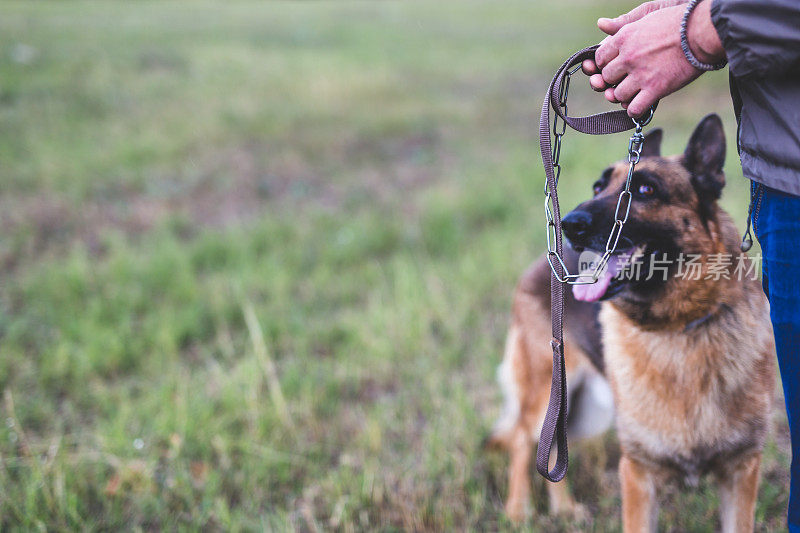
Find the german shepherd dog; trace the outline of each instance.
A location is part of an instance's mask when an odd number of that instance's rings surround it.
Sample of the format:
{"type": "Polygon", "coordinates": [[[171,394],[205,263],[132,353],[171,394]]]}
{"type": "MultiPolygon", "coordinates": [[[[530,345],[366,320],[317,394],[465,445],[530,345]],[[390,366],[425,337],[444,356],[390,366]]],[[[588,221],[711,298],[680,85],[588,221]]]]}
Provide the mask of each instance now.
{"type": "MultiPolygon", "coordinates": [[[[661,129],[647,134],[641,159],[632,178],[630,215],[622,233],[619,249],[633,257],[667,259],[667,275],[620,276],[617,255],[595,285],[573,286],[565,300],[565,361],[570,395],[568,421],[570,437],[584,437],[604,431],[615,418],[621,453],[619,466],[624,531],[650,531],[656,528],[658,511],[656,488],[674,478],[693,487],[703,474],[713,475],[720,492],[720,516],[723,531],[753,531],[761,454],[766,437],[776,381],[774,343],[767,301],[753,275],[734,276],[737,263],[748,259],[740,250],[737,229],[718,203],[724,183],[725,138],[720,118],[713,114],[704,118],[694,131],[683,154],[669,157],[660,156],[661,129]],[[681,254],[700,254],[695,275],[679,275],[681,254]]],[[[507,402],[487,444],[507,450],[511,456],[506,514],[515,521],[525,518],[530,498],[529,462],[540,433],[549,398],[552,358],[550,346],[550,266],[542,257],[523,274],[514,294],[512,320],[498,377],[507,402]]],[[[623,160],[607,168],[593,186],[594,196],[563,217],[563,230],[572,247],[566,254],[569,271],[577,272],[578,254],[592,249],[602,253],[613,221],[617,200],[626,180],[628,165],[623,160]]],[[[550,512],[578,511],[564,483],[548,483],[550,512]]]]}

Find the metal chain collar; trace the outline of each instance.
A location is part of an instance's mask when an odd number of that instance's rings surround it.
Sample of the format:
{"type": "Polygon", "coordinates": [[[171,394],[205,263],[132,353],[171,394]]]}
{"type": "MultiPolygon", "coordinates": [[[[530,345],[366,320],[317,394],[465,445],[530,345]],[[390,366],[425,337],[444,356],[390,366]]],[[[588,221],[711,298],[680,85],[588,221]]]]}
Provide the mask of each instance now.
{"type": "MultiPolygon", "coordinates": [[[[632,197],[630,186],[635,167],[639,161],[644,142],[643,127],[650,123],[656,110],[654,105],[644,119],[631,118],[637,128],[629,140],[627,158],[629,165],[625,186],[618,198],[615,211],[615,220],[610,232],[603,255],[591,273],[583,273],[571,274],[556,247],[556,228],[552,206],[552,198],[546,184],[544,188],[548,260],[552,271],[559,282],[576,285],[596,283],[606,267],[611,256],[616,250],[624,225],[627,221],[629,215],[632,197]],[[565,274],[561,277],[552,259],[554,258],[559,262],[565,274]]],[[[562,144],[562,138],[566,131],[566,122],[556,113],[553,122],[553,132],[554,138],[552,152],[555,185],[558,185],[561,169],[559,162],[562,144]]],[[[567,116],[567,100],[571,77],[582,67],[579,63],[567,72],[559,91],[559,105],[563,110],[563,115],[567,116]]]]}

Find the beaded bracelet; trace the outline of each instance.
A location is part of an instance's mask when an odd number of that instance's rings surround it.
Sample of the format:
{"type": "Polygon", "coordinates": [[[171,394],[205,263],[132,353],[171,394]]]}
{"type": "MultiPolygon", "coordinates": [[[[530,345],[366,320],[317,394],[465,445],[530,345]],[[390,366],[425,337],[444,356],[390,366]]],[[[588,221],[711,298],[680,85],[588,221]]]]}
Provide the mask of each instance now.
{"type": "Polygon", "coordinates": [[[687,33],[687,26],[689,17],[691,13],[701,0],[691,0],[688,5],[684,13],[680,27],[681,47],[688,62],[695,68],[699,70],[706,71],[720,70],[727,64],[727,60],[724,59],[720,62],[714,64],[704,63],[697,59],[692,52],[688,42],[687,33]]]}

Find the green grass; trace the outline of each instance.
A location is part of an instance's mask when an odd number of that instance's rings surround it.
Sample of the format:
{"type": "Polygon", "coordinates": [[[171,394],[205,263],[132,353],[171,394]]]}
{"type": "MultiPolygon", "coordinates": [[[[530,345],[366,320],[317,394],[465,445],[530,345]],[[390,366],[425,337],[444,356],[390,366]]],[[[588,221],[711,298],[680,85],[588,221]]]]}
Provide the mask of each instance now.
{"type": "MultiPolygon", "coordinates": [[[[0,439],[0,528],[64,530],[125,528],[241,530],[512,529],[502,515],[506,459],[486,454],[478,447],[500,406],[495,381],[515,279],[544,246],[537,122],[542,95],[552,72],[567,53],[601,38],[592,25],[597,16],[623,11],[624,4],[511,2],[496,3],[4,3],[0,8],[0,269],[0,387],[3,393],[0,439]]],[[[596,532],[620,528],[616,441],[612,436],[575,448],[569,477],[577,497],[589,507],[596,532]]],[[[730,142],[735,138],[724,74],[715,74],[661,103],[655,122],[666,129],[666,152],[680,151],[698,118],[714,110],[724,116],[730,142]]],[[[588,197],[592,180],[607,163],[624,155],[627,137],[592,138],[571,132],[565,140],[562,194],[566,208],[588,197]]],[[[781,529],[787,496],[788,447],[784,417],[777,410],[775,437],[768,447],[757,516],[760,531],[781,529]]],[[[697,492],[674,489],[664,500],[662,530],[712,531],[717,499],[705,485],[697,492]]],[[[730,152],[725,203],[740,224],[745,218],[747,184],[730,152]]],[[[544,484],[536,479],[534,528],[547,531],[589,527],[545,515],[544,484]]],[[[574,91],[570,109],[588,111],[604,107],[586,88],[574,91]]]]}

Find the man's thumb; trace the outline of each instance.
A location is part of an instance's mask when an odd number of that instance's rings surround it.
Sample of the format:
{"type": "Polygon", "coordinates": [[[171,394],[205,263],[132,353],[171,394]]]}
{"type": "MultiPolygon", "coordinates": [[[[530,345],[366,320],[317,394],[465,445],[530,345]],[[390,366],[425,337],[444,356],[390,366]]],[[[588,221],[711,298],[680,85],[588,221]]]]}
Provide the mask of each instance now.
{"type": "Polygon", "coordinates": [[[609,35],[613,35],[617,33],[621,27],[625,25],[628,21],[628,14],[625,14],[618,17],[612,19],[608,18],[602,18],[598,19],[597,24],[599,29],[605,33],[609,35]]]}
{"type": "Polygon", "coordinates": [[[597,24],[599,29],[604,32],[610,35],[614,35],[625,25],[634,22],[659,9],[683,3],[683,0],[662,0],[657,2],[653,1],[646,2],[638,6],[629,12],[612,19],[606,18],[599,18],[597,24]]]}

